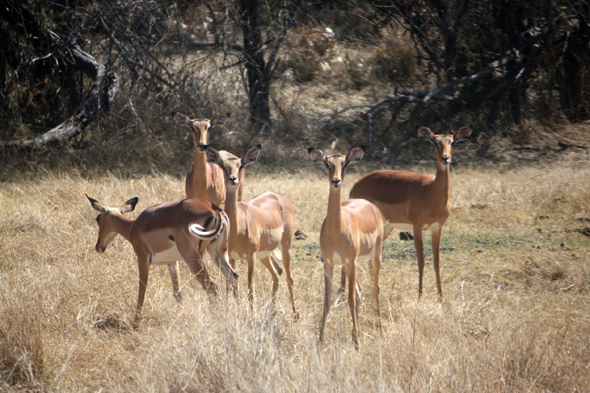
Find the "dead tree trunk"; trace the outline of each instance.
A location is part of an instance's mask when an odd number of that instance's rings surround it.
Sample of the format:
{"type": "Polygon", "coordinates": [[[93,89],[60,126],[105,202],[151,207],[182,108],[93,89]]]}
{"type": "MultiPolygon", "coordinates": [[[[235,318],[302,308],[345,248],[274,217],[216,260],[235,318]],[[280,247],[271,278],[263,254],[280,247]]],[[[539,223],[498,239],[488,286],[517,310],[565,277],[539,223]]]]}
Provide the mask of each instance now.
{"type": "Polygon", "coordinates": [[[262,129],[266,125],[271,125],[270,113],[269,94],[270,73],[264,59],[264,51],[262,43],[262,37],[258,21],[259,13],[259,0],[241,0],[241,5],[242,21],[241,26],[243,34],[244,46],[245,65],[247,77],[250,109],[249,123],[251,128],[255,131],[262,129]]]}
{"type": "Polygon", "coordinates": [[[55,43],[70,53],[73,60],[72,70],[81,70],[94,81],[88,94],[82,103],[71,117],[58,126],[39,136],[28,140],[1,142],[0,146],[5,147],[38,149],[53,143],[63,143],[83,132],[86,127],[105,113],[109,111],[119,87],[119,82],[116,74],[108,70],[107,67],[81,48],[78,43],[64,44],[58,36],[49,32],[55,43]]]}

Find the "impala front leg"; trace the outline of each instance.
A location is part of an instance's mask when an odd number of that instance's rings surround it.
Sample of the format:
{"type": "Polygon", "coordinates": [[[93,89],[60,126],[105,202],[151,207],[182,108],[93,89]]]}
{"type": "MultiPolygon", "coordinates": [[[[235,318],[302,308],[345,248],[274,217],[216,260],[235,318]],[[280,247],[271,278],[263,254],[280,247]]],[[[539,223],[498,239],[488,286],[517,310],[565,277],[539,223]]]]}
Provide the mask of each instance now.
{"type": "Polygon", "coordinates": [[[418,267],[419,273],[419,298],[422,294],[423,280],[423,275],[425,263],[424,259],[423,248],[423,241],[422,237],[423,225],[413,225],[414,238],[414,242],[417,256],[418,267]]]}
{"type": "Polygon", "coordinates": [[[255,289],[254,288],[255,284],[254,281],[256,273],[256,252],[254,252],[248,256],[247,260],[248,264],[248,299],[250,303],[252,311],[253,310],[254,296],[255,289]]]}
{"type": "Polygon", "coordinates": [[[231,285],[232,287],[233,293],[235,298],[238,298],[238,275],[236,271],[236,262],[233,258],[229,258],[229,265],[234,273],[236,274],[235,285],[231,284],[228,281],[227,286],[227,290],[229,293],[229,289],[231,285]]]}
{"type": "Polygon", "coordinates": [[[133,328],[136,329],[138,328],[141,317],[141,312],[144,302],[146,289],[148,284],[149,272],[150,266],[147,257],[138,257],[139,283],[139,287],[137,304],[136,311],[133,324],[133,328]]]}
{"type": "Polygon", "coordinates": [[[434,268],[436,277],[437,288],[440,301],[443,298],[440,271],[440,247],[442,235],[442,226],[435,231],[432,232],[432,242],[433,264],[434,268]]]}
{"type": "Polygon", "coordinates": [[[327,321],[327,317],[331,307],[331,296],[333,277],[333,265],[332,261],[327,259],[324,257],[325,262],[324,263],[325,290],[324,303],[324,308],[322,320],[320,328],[320,343],[324,344],[324,338],[326,325],[327,321]]]}
{"type": "Polygon", "coordinates": [[[356,283],[356,272],[357,268],[355,259],[349,263],[348,267],[349,291],[348,301],[353,323],[352,338],[356,349],[358,350],[359,346],[358,333],[358,327],[357,323],[360,312],[360,291],[356,283]],[[357,295],[357,291],[359,292],[357,295]]]}

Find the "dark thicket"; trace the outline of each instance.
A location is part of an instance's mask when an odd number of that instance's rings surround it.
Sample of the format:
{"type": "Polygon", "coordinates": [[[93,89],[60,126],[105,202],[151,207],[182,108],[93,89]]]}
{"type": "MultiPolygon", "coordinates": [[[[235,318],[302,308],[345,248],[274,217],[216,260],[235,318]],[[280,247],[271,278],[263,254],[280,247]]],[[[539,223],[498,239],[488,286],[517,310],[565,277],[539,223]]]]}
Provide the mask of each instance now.
{"type": "MultiPolygon", "coordinates": [[[[133,143],[145,163],[179,165],[191,155],[184,133],[166,117],[175,109],[194,117],[210,117],[221,111],[231,111],[234,133],[216,135],[218,147],[239,149],[260,139],[283,146],[329,141],[339,128],[338,138],[351,142],[363,141],[375,154],[398,153],[408,145],[398,142],[412,140],[414,125],[423,123],[435,128],[452,128],[470,121],[490,135],[532,119],[542,123],[590,120],[590,6],[583,0],[445,1],[350,0],[345,2],[243,1],[234,2],[142,0],[138,1],[8,0],[0,9],[0,137],[5,148],[39,148],[54,143],[74,149],[100,151],[98,163],[131,158],[128,146],[133,143]],[[371,90],[355,106],[323,108],[335,114],[327,117],[287,108],[280,98],[284,87],[322,84],[353,93],[371,90]],[[367,57],[361,60],[351,57],[352,50],[367,57]],[[350,115],[362,109],[361,118],[350,115]]],[[[42,154],[27,150],[27,159],[42,154]]]]}

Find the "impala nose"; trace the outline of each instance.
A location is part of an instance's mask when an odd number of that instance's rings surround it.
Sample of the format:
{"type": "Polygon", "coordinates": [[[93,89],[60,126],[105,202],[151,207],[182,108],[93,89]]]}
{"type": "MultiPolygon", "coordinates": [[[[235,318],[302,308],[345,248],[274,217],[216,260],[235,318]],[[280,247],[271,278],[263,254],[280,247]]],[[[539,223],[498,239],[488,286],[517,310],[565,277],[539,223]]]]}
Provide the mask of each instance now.
{"type": "Polygon", "coordinates": [[[332,182],[332,186],[335,188],[339,188],[341,186],[342,182],[341,180],[337,179],[333,179],[332,182]]]}
{"type": "Polygon", "coordinates": [[[208,146],[205,144],[198,144],[198,149],[201,153],[202,152],[206,150],[208,146]]]}
{"type": "Polygon", "coordinates": [[[234,185],[234,186],[238,184],[238,179],[235,177],[230,177],[229,180],[230,185],[234,185]]]}
{"type": "Polygon", "coordinates": [[[442,162],[446,164],[450,163],[450,156],[446,155],[445,155],[441,156],[441,158],[442,162]]]}

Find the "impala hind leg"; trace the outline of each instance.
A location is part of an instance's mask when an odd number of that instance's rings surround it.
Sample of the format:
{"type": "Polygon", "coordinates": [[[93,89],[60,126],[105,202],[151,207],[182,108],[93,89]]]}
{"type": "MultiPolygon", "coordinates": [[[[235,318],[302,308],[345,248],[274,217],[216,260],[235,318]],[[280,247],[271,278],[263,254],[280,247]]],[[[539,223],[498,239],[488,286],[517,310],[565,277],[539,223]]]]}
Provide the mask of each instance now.
{"type": "Polygon", "coordinates": [[[439,298],[441,301],[443,297],[440,271],[440,247],[442,235],[442,226],[435,231],[432,232],[432,242],[433,264],[434,268],[436,277],[436,281],[439,298]]]}
{"type": "Polygon", "coordinates": [[[273,267],[275,270],[278,276],[281,276],[283,272],[283,270],[273,255],[271,253],[271,256],[270,256],[273,267]]]}
{"type": "Polygon", "coordinates": [[[274,309],[276,296],[279,288],[279,279],[277,274],[273,266],[272,267],[272,262],[270,256],[267,257],[263,258],[262,257],[261,261],[263,265],[267,268],[270,273],[272,277],[273,284],[272,285],[272,301],[271,299],[273,309],[274,309]]]}
{"type": "Polygon", "coordinates": [[[419,274],[419,298],[422,294],[423,282],[423,277],[425,261],[424,259],[423,246],[422,225],[414,225],[413,229],[414,235],[414,241],[417,257],[418,266],[419,274]]]}
{"type": "Polygon", "coordinates": [[[236,298],[238,297],[238,275],[235,271],[235,261],[230,260],[227,252],[227,248],[223,249],[213,242],[208,245],[207,250],[209,254],[212,258],[215,265],[217,265],[226,279],[226,292],[229,293],[231,288],[231,290],[236,298]]]}
{"type": "Polygon", "coordinates": [[[180,302],[182,299],[182,294],[180,290],[179,268],[178,261],[175,262],[170,264],[168,264],[168,266],[170,273],[173,286],[173,290],[175,299],[180,302]]]}
{"type": "Polygon", "coordinates": [[[377,244],[375,254],[371,260],[374,291],[374,296],[376,304],[377,310],[378,320],[377,325],[380,330],[381,328],[381,322],[380,299],[380,292],[379,277],[380,269],[382,261],[381,244],[377,244]]]}
{"type": "Polygon", "coordinates": [[[293,311],[294,319],[299,320],[299,315],[296,309],[293,290],[294,282],[292,274],[291,265],[291,243],[282,247],[282,255],[283,267],[286,273],[286,280],[292,306],[293,311]]]}
{"type": "Polygon", "coordinates": [[[331,297],[333,277],[333,263],[325,258],[324,259],[324,270],[325,286],[324,307],[322,321],[320,327],[320,335],[319,339],[322,344],[324,343],[325,331],[327,321],[327,317],[331,307],[331,297]]]}
{"type": "Polygon", "coordinates": [[[345,293],[346,279],[346,274],[344,266],[343,265],[341,273],[341,277],[340,286],[337,293],[338,293],[338,295],[345,293]]]}

